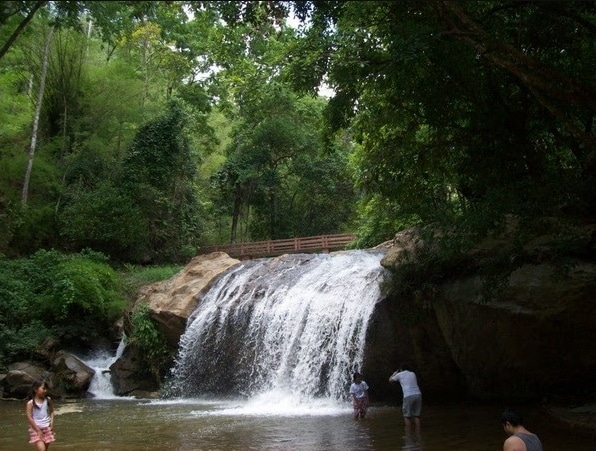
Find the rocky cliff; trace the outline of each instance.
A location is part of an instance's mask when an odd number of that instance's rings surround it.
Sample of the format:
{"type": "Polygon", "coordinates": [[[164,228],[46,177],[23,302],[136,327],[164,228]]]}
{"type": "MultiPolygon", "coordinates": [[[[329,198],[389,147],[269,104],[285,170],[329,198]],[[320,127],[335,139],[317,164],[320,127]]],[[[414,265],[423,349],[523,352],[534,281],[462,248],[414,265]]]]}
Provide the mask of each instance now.
{"type": "MultiPolygon", "coordinates": [[[[536,240],[524,250],[528,262],[519,265],[493,289],[492,296],[487,297],[487,277],[468,267],[464,272],[452,267],[447,278],[433,278],[434,282],[423,289],[398,294],[387,299],[378,306],[370,332],[366,369],[371,385],[379,387],[379,397],[384,398],[391,393],[385,378],[400,361],[406,360],[418,370],[421,386],[430,397],[467,395],[474,399],[515,401],[543,399],[559,395],[576,395],[580,397],[593,397],[596,392],[596,296],[595,226],[591,225],[581,229],[583,249],[566,268],[548,258],[543,239],[536,240]]],[[[411,230],[399,234],[384,260],[384,265],[396,271],[404,261],[416,260],[417,234],[411,230]]],[[[469,255],[492,255],[507,245],[509,239],[505,236],[475,248],[469,255]]]]}
{"type": "MultiPolygon", "coordinates": [[[[408,361],[416,370],[426,399],[468,396],[472,399],[517,401],[541,399],[550,395],[575,393],[580,394],[596,394],[596,299],[596,262],[582,256],[562,274],[561,268],[547,259],[534,259],[520,265],[503,280],[490,299],[486,298],[486,278],[467,268],[465,272],[451,267],[450,275],[420,289],[408,292],[396,290],[377,305],[369,327],[363,371],[371,388],[371,397],[377,401],[396,402],[400,397],[399,389],[386,381],[401,361],[408,361]]],[[[176,347],[189,315],[200,298],[200,294],[215,276],[238,262],[221,252],[195,258],[182,272],[170,281],[148,287],[137,302],[149,303],[153,317],[172,347],[176,347]]],[[[152,389],[138,381],[130,383],[135,367],[134,351],[130,351],[113,367],[113,378],[120,394],[131,393],[136,389],[152,389]]],[[[399,234],[383,261],[383,265],[397,271],[405,253],[416,255],[418,237],[413,230],[399,234]]],[[[497,240],[481,249],[486,255],[504,244],[497,240]]],[[[593,246],[593,228],[587,228],[588,246],[593,246]]]]}

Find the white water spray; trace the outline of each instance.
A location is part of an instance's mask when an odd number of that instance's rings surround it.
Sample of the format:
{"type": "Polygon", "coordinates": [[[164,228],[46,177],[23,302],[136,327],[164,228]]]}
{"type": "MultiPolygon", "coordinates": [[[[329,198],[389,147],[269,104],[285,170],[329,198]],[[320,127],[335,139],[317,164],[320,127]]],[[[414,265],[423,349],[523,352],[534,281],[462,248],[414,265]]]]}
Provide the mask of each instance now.
{"type": "Polygon", "coordinates": [[[180,350],[173,372],[173,392],[184,397],[212,395],[243,396],[250,399],[279,405],[288,402],[294,405],[346,401],[353,371],[361,368],[368,322],[376,303],[381,299],[381,283],[387,273],[379,264],[384,253],[368,251],[348,251],[330,254],[284,256],[276,259],[262,259],[236,265],[221,276],[207,293],[189,319],[187,328],[180,341],[180,350]]]}
{"type": "Polygon", "coordinates": [[[91,381],[88,393],[97,399],[112,399],[121,398],[114,394],[111,382],[110,366],[122,355],[125,347],[125,342],[122,338],[116,351],[115,356],[112,352],[106,351],[99,351],[94,355],[85,359],[84,358],[85,363],[95,371],[95,373],[91,381]]]}

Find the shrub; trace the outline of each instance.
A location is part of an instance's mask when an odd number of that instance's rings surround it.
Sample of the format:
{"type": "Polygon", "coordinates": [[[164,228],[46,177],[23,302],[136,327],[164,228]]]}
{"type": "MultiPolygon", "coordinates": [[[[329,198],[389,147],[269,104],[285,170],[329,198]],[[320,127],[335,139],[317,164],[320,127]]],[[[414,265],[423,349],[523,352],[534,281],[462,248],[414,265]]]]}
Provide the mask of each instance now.
{"type": "Polygon", "coordinates": [[[150,317],[150,308],[145,304],[133,311],[131,315],[131,321],[132,329],[128,338],[129,343],[135,345],[146,364],[149,371],[156,379],[159,382],[162,373],[171,358],[171,353],[165,338],[150,317]]]}
{"type": "Polygon", "coordinates": [[[107,259],[101,254],[86,250],[78,254],[68,255],[53,251],[40,250],[29,258],[14,260],[0,259],[0,360],[7,362],[29,357],[45,337],[50,336],[61,341],[64,347],[91,347],[97,338],[115,339],[114,321],[122,315],[126,303],[120,294],[120,280],[116,272],[106,263],[107,259]]]}

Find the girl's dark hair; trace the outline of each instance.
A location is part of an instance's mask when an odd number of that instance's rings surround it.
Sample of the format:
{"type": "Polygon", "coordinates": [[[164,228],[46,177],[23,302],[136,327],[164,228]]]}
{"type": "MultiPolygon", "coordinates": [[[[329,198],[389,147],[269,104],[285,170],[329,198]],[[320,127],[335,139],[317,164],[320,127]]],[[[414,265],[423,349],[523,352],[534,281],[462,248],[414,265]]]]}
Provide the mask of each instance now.
{"type": "MultiPolygon", "coordinates": [[[[48,385],[45,380],[36,380],[32,383],[31,390],[31,398],[33,401],[35,397],[35,393],[38,388],[45,385],[47,389],[48,385]]],[[[48,396],[46,396],[50,413],[52,413],[54,409],[54,407],[52,399],[48,396]]],[[[33,402],[33,408],[41,408],[36,404],[38,403],[33,402]]]]}
{"type": "Polygon", "coordinates": [[[38,388],[39,388],[44,385],[46,385],[47,388],[46,382],[43,380],[36,380],[32,383],[31,390],[31,398],[33,399],[38,388]]]}

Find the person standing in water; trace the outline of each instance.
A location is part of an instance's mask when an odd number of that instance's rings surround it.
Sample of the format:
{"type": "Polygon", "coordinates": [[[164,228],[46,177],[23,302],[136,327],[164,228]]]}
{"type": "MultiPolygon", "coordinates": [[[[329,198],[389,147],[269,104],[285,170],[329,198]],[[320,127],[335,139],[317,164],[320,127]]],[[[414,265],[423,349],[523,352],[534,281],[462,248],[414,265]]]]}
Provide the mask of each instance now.
{"type": "Polygon", "coordinates": [[[29,434],[30,438],[29,443],[34,444],[38,451],[44,451],[48,450],[50,443],[56,441],[53,430],[54,418],[54,413],[53,402],[47,395],[47,386],[45,381],[35,381],[32,386],[32,399],[27,402],[26,407],[26,417],[29,424],[29,434]]]}
{"type": "Polygon", "coordinates": [[[420,430],[420,419],[422,407],[422,396],[421,391],[418,385],[416,374],[409,369],[408,365],[402,363],[397,371],[392,374],[389,379],[390,382],[399,382],[401,386],[403,394],[402,411],[405,425],[406,433],[411,432],[411,419],[414,419],[416,433],[419,434],[420,430]]]}
{"type": "Polygon", "coordinates": [[[354,419],[359,420],[357,419],[365,418],[369,401],[368,394],[368,390],[369,388],[367,384],[363,379],[361,374],[359,372],[355,372],[353,376],[353,382],[350,387],[350,393],[352,397],[353,403],[354,415],[354,419]]]}
{"type": "Polygon", "coordinates": [[[503,451],[543,451],[541,442],[537,435],[527,430],[523,425],[523,418],[518,412],[512,409],[506,409],[502,414],[501,419],[504,430],[509,436],[505,441],[503,447],[503,451]]]}

